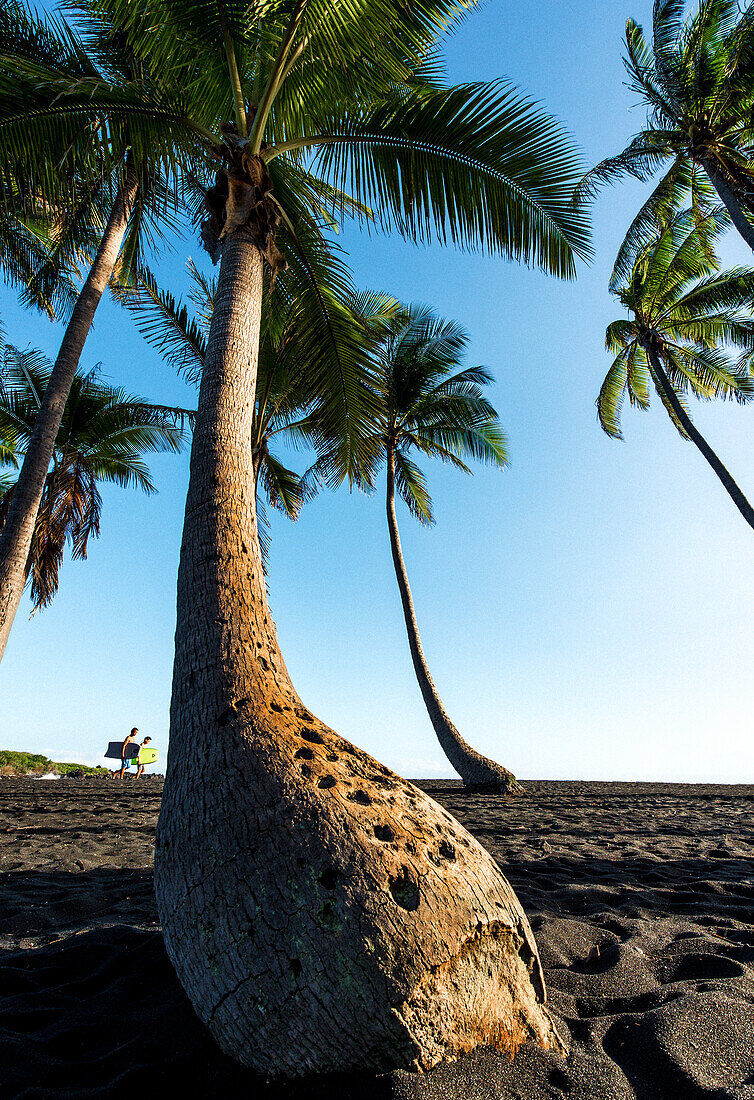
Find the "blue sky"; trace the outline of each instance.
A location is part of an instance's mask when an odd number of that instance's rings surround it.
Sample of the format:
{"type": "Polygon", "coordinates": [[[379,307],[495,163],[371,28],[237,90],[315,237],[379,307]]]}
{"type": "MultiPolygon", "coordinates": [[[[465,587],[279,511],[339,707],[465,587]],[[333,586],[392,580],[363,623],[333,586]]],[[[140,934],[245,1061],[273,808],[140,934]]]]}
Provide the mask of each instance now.
{"type": "MultiPolygon", "coordinates": [[[[428,468],[438,524],[424,531],[401,509],[399,523],[426,654],[448,712],[467,740],[523,777],[754,782],[753,691],[750,665],[754,594],[752,534],[697,451],[678,437],[661,408],[624,414],[625,443],[610,441],[598,427],[593,402],[608,366],[603,330],[621,311],[605,289],[615,252],[647,188],[628,182],[603,194],[594,207],[595,260],[568,284],[495,258],[415,246],[345,227],[342,235],[358,284],[430,305],[471,332],[470,361],[486,364],[497,378],[492,396],[510,440],[511,468],[503,472],[479,468],[472,479],[442,467],[428,468]]],[[[153,459],[158,497],[105,488],[102,536],[83,563],[66,561],[54,605],[29,620],[26,602],[19,613],[0,672],[0,746],[46,753],[56,759],[100,762],[106,745],[135,725],[167,747],[176,575],[188,457],[153,459]]],[[[434,738],[412,671],[389,550],[382,489],[371,498],[342,491],[314,500],[296,525],[274,518],[269,596],[286,661],[301,697],[324,721],[408,777],[453,775],[434,738]]],[[[623,83],[621,39],[627,15],[649,23],[651,4],[626,0],[538,4],[486,3],[469,16],[446,50],[451,79],[509,78],[545,104],[576,136],[588,165],[622,147],[644,118],[623,83]]],[[[145,344],[126,315],[104,302],[82,358],[85,367],[101,361],[105,375],[152,400],[188,404],[196,397],[145,344]]],[[[695,421],[745,490],[754,493],[754,410],[720,404],[694,407],[695,421]]],[[[11,292],[2,289],[1,312],[11,341],[55,354],[61,330],[17,306],[11,292]]],[[[210,267],[197,242],[187,239],[159,267],[162,284],[181,289],[186,255],[210,267]]],[[[726,262],[749,262],[746,247],[731,237],[724,249],[726,262]]]]}

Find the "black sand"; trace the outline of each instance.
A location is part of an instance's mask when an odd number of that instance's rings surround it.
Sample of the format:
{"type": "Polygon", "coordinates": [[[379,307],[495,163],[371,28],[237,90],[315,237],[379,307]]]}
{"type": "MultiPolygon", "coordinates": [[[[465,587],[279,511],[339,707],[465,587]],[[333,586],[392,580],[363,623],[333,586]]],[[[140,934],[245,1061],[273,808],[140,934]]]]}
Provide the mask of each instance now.
{"type": "Polygon", "coordinates": [[[458,783],[421,783],[465,824],[499,860],[531,918],[545,968],[551,1004],[571,1051],[566,1059],[527,1047],[511,1063],[486,1051],[421,1076],[394,1074],[381,1079],[329,1079],[295,1088],[266,1084],[221,1057],[194,1016],[170,968],[159,933],[151,882],[152,839],[161,790],[161,781],[70,780],[49,781],[2,778],[0,782],[0,1097],[29,1099],[150,1098],[178,1092],[184,1097],[274,1100],[364,1100],[392,1097],[413,1100],[754,1100],[754,787],[531,782],[523,799],[464,794],[458,783]]]}

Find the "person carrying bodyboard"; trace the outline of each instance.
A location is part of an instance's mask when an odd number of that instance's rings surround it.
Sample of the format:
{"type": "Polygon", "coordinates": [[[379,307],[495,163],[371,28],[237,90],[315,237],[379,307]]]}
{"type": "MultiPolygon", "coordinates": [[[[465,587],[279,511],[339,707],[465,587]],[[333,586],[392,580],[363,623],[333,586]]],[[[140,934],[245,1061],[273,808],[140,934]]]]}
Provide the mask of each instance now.
{"type": "Polygon", "coordinates": [[[138,733],[138,728],[134,727],[122,744],[121,749],[121,766],[119,771],[115,773],[118,778],[122,780],[126,769],[130,768],[131,761],[134,755],[133,750],[127,751],[130,744],[135,747],[136,737],[138,733]]]}
{"type": "Polygon", "coordinates": [[[144,772],[145,765],[155,763],[159,755],[158,750],[150,746],[151,738],[146,736],[144,740],[141,744],[139,754],[136,760],[137,766],[137,770],[135,778],[138,779],[144,772]]]}

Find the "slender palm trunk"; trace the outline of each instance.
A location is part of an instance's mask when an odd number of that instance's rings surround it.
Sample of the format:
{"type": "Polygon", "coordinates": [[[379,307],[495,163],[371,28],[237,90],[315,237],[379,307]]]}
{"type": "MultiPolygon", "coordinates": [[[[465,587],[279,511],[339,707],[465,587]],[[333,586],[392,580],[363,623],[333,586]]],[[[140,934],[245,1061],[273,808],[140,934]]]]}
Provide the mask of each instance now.
{"type": "Polygon", "coordinates": [[[648,340],[643,345],[649,357],[655,375],[665,397],[688,436],[697,447],[710,465],[747,523],[754,529],[754,509],[731,475],[690,419],[682,405],[664,369],[660,358],[648,340]]]}
{"type": "Polygon", "coordinates": [[[729,213],[734,224],[739,233],[754,251],[754,226],[749,220],[745,211],[745,205],[736,193],[735,187],[731,185],[732,181],[726,180],[724,173],[710,160],[705,159],[702,164],[712,184],[729,213]]]}
{"type": "Polygon", "coordinates": [[[510,793],[522,791],[514,775],[500,765],[476,752],[462,737],[446,713],[429,671],[420,638],[413,601],[403,557],[395,509],[395,460],[392,448],[387,449],[387,516],[393,562],[401,598],[413,666],[434,731],[447,758],[467,786],[478,788],[500,788],[510,793]]]}
{"type": "Polygon", "coordinates": [[[36,419],[35,429],[26,452],[6,521],[0,534],[0,661],[3,654],[24,587],[27,563],[42,494],[56,439],[77,366],[100,300],[113,271],[138,189],[138,177],[133,168],[129,168],[122,188],[115,202],[93,263],[75,305],[36,419]]]}
{"type": "Polygon", "coordinates": [[[256,526],[251,433],[262,292],[262,258],[252,238],[240,229],[225,238],[194,434],[179,575],[170,752],[156,841],[155,887],[168,953],[199,1016],[229,1056],[270,1076],[359,1069],[385,1070],[398,1066],[427,1066],[483,1042],[513,1051],[527,1036],[556,1049],[560,1044],[545,1008],[540,965],[526,919],[506,880],[485,850],[430,798],[323,725],[302,705],[287,674],[268,607],[256,526]]]}

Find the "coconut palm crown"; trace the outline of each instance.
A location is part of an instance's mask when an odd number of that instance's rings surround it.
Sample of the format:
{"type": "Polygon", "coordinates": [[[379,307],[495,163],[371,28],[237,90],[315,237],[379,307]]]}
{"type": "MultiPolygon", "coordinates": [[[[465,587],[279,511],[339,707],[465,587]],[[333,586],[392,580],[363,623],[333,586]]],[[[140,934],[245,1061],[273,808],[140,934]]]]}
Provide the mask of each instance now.
{"type": "Polygon", "coordinates": [[[684,211],[657,226],[654,236],[638,248],[635,241],[624,242],[609,287],[630,315],[612,322],[606,330],[606,347],[615,357],[601,387],[597,402],[599,422],[610,437],[622,439],[621,414],[626,394],[632,407],[649,408],[651,388],[655,390],[679,433],[697,445],[748,522],[754,526],[754,512],[733,479],[691,421],[684,396],[690,394],[701,400],[732,399],[742,404],[754,398],[754,385],[749,364],[754,345],[754,272],[743,267],[721,272],[713,251],[714,244],[729,222],[721,209],[699,222],[693,210],[684,211]],[[731,348],[741,349],[742,354],[734,359],[731,348]]]}
{"type": "Polygon", "coordinates": [[[492,376],[481,366],[457,370],[468,345],[468,335],[458,323],[437,318],[429,308],[413,306],[406,317],[397,316],[380,345],[376,358],[376,383],[379,400],[379,426],[383,462],[392,454],[395,464],[396,488],[412,514],[424,524],[433,524],[432,504],[423,474],[411,457],[412,453],[437,458],[468,474],[472,472],[465,460],[471,459],[502,467],[507,464],[506,438],[493,407],[484,395],[484,387],[494,382],[492,376]]]}
{"type": "Polygon", "coordinates": [[[685,18],[685,0],[654,0],[652,40],[648,42],[641,27],[632,19],[627,20],[625,65],[629,76],[628,86],[647,108],[647,124],[620,153],[603,160],[588,173],[577,192],[581,198],[627,174],[646,181],[671,162],[632,227],[637,234],[663,210],[678,209],[690,193],[698,217],[709,207],[709,183],[725,205],[738,232],[754,249],[754,12],[748,3],[743,13],[737,0],[702,0],[695,12],[685,18]]]}
{"type": "MultiPolygon", "coordinates": [[[[99,536],[102,500],[98,486],[101,482],[137,488],[149,494],[157,492],[143,457],[149,453],[180,451],[186,440],[188,427],[193,415],[190,411],[151,404],[103,381],[97,368],[88,372],[77,371],[62,420],[35,527],[27,569],[27,575],[34,611],[49,605],[56,593],[66,543],[70,544],[73,558],[86,558],[89,538],[99,536]]],[[[3,349],[3,364],[0,376],[0,461],[16,467],[33,434],[35,421],[52,368],[41,352],[6,345],[3,349]]],[[[4,521],[14,493],[14,482],[9,478],[0,496],[0,528],[4,521]]]]}

